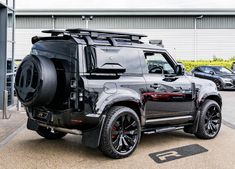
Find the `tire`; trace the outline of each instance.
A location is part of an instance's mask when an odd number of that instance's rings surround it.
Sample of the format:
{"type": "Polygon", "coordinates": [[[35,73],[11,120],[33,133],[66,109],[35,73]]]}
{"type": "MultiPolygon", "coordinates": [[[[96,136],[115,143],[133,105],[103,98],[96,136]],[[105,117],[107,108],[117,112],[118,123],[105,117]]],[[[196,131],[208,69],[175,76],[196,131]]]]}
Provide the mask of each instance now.
{"type": "Polygon", "coordinates": [[[57,131],[51,132],[53,131],[49,128],[47,128],[39,126],[37,131],[36,132],[41,136],[47,139],[52,140],[60,139],[66,135],[68,133],[65,133],[57,131]]]}
{"type": "Polygon", "coordinates": [[[55,67],[53,63],[49,58],[41,56],[29,55],[22,61],[22,62],[17,71],[16,75],[15,84],[15,88],[17,96],[24,106],[42,106],[50,104],[53,99],[56,92],[57,86],[57,75],[55,67]]]}
{"type": "Polygon", "coordinates": [[[216,137],[219,132],[221,125],[222,117],[221,113],[221,109],[217,102],[216,102],[212,100],[206,100],[203,104],[201,110],[201,114],[200,118],[197,132],[195,134],[196,137],[203,139],[211,139],[215,137],[216,137]]]}
{"type": "Polygon", "coordinates": [[[123,158],[127,157],[133,153],[137,146],[140,140],[141,134],[141,127],[139,118],[134,110],[131,109],[127,107],[119,106],[115,106],[110,109],[107,113],[106,119],[104,125],[102,132],[99,148],[103,153],[105,155],[112,158],[117,159],[123,158]]]}
{"type": "Polygon", "coordinates": [[[220,80],[216,79],[214,81],[215,85],[216,83],[217,90],[221,91],[222,90],[223,90],[222,84],[220,80]]]}

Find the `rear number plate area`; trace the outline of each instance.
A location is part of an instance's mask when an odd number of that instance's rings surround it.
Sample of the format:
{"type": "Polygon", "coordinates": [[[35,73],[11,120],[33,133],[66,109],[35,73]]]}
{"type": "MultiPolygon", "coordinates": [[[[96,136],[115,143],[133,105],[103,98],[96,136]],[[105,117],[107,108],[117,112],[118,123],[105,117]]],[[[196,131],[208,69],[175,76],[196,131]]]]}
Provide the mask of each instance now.
{"type": "Polygon", "coordinates": [[[40,120],[49,122],[51,118],[51,113],[49,112],[38,112],[35,114],[35,118],[40,120]]]}

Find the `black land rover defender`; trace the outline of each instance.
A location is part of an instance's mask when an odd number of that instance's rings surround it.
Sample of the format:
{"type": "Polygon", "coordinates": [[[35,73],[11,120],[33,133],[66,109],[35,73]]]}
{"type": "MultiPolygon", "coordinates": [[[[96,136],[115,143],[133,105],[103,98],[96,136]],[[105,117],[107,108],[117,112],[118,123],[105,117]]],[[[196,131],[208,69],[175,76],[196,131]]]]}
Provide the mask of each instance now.
{"type": "Polygon", "coordinates": [[[186,132],[194,134],[199,138],[208,139],[214,138],[219,132],[221,124],[221,112],[222,100],[213,82],[185,75],[182,65],[178,64],[169,54],[166,50],[159,46],[152,44],[144,44],[141,40],[145,35],[126,33],[101,31],[84,29],[68,29],[64,31],[54,30],[42,31],[51,35],[44,37],[32,37],[33,46],[31,52],[22,62],[18,69],[15,82],[15,87],[18,98],[26,108],[28,119],[27,128],[36,131],[39,135],[48,139],[58,139],[63,137],[68,133],[82,135],[82,143],[89,147],[98,148],[106,155],[115,158],[123,158],[128,156],[134,151],[138,144],[142,134],[158,133],[182,129],[186,132]]]}

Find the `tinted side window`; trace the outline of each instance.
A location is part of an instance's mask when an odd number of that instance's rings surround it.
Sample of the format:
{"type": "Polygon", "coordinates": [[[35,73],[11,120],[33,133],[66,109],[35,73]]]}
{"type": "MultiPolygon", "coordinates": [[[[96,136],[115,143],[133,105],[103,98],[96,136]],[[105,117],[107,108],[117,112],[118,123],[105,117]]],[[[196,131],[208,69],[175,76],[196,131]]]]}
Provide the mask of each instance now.
{"type": "Polygon", "coordinates": [[[167,56],[161,53],[149,52],[145,52],[145,61],[148,67],[148,72],[151,73],[160,74],[164,72],[164,74],[173,74],[175,73],[173,67],[172,68],[171,64],[167,58],[167,56]]]}
{"type": "Polygon", "coordinates": [[[122,67],[126,68],[126,72],[124,73],[129,73],[134,74],[132,73],[138,74],[142,73],[141,65],[140,62],[139,53],[138,49],[132,48],[127,48],[113,47],[109,47],[105,46],[105,47],[98,46],[97,48],[96,46],[97,64],[100,65],[101,65],[105,63],[119,63],[122,67]]]}
{"type": "Polygon", "coordinates": [[[202,72],[202,69],[198,67],[194,69],[193,72],[202,72]]]}
{"type": "Polygon", "coordinates": [[[214,72],[212,68],[209,67],[205,67],[204,72],[208,74],[211,72],[214,72]]]}
{"type": "Polygon", "coordinates": [[[198,69],[197,67],[198,71],[203,72],[205,72],[205,67],[198,67],[198,69]]]}

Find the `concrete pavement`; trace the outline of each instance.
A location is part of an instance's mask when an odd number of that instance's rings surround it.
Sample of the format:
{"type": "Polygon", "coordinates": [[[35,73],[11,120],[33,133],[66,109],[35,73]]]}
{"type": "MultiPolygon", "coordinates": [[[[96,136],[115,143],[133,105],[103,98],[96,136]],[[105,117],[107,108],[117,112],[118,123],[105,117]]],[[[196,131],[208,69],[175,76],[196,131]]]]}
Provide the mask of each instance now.
{"type": "MultiPolygon", "coordinates": [[[[13,139],[9,138],[5,142],[4,146],[0,147],[0,169],[52,169],[75,169],[86,168],[109,169],[124,168],[157,169],[235,169],[235,159],[233,155],[235,151],[235,126],[235,107],[234,103],[235,97],[235,91],[223,91],[221,94],[223,98],[223,114],[224,124],[231,126],[229,127],[223,125],[219,134],[215,139],[209,140],[201,140],[189,134],[186,134],[182,131],[152,135],[143,135],[141,141],[135,152],[130,157],[119,160],[114,160],[103,156],[100,151],[84,147],[81,143],[81,136],[68,135],[60,140],[46,140],[42,138],[34,132],[26,129],[25,125],[22,127],[15,125],[25,123],[25,119],[22,119],[22,121],[16,120],[10,124],[17,129],[18,133],[13,139]],[[163,163],[157,163],[149,157],[149,154],[166,150],[183,146],[191,145],[192,144],[198,144],[208,150],[207,152],[163,163]]],[[[4,128],[0,128],[0,134],[4,128]]],[[[0,127],[3,126],[1,120],[0,127]]],[[[24,113],[23,116],[26,117],[24,113]]]]}
{"type": "Polygon", "coordinates": [[[234,128],[235,130],[235,91],[221,91],[220,93],[222,97],[223,101],[222,110],[222,116],[225,124],[229,125],[229,126],[234,128]]]}
{"type": "Polygon", "coordinates": [[[11,117],[8,119],[0,119],[0,147],[5,145],[7,143],[18,133],[26,122],[27,117],[25,112],[18,112],[14,110],[9,110],[7,115],[11,117]]]}
{"type": "Polygon", "coordinates": [[[170,133],[151,135],[146,135],[142,137],[140,144],[135,152],[128,158],[119,160],[115,160],[105,157],[97,150],[90,149],[85,147],[81,144],[81,136],[68,135],[64,139],[51,141],[43,139],[34,132],[24,129],[9,143],[0,149],[0,169],[49,169],[47,168],[56,169],[68,169],[91,168],[103,169],[108,168],[116,169],[125,168],[140,168],[172,169],[231,169],[235,168],[235,160],[233,155],[235,150],[234,139],[235,141],[235,130],[232,129],[223,125],[220,133],[214,140],[202,140],[198,139],[192,135],[186,134],[181,131],[170,133]],[[191,144],[199,144],[208,150],[208,152],[160,164],[153,161],[149,156],[150,153],[157,152],[191,144]]]}

